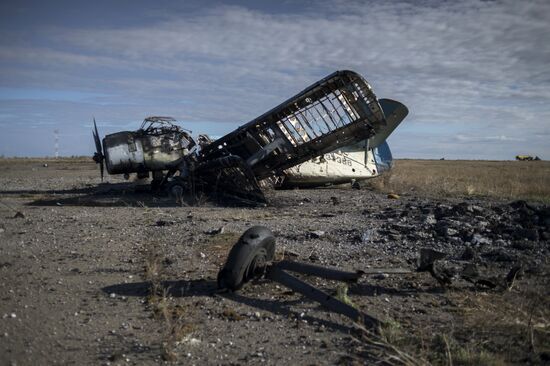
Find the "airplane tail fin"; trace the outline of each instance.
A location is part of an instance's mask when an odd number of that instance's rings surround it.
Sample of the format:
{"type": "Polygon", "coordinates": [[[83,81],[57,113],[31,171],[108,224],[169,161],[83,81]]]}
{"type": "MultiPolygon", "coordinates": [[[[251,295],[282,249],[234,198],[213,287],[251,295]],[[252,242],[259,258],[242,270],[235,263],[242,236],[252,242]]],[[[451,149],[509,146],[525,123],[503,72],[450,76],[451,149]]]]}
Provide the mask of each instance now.
{"type": "Polygon", "coordinates": [[[379,131],[373,136],[368,140],[368,144],[369,148],[375,148],[381,145],[390,135],[404,119],[408,114],[409,111],[405,105],[395,100],[381,98],[379,101],[380,105],[384,112],[386,119],[386,125],[381,127],[379,131]]]}

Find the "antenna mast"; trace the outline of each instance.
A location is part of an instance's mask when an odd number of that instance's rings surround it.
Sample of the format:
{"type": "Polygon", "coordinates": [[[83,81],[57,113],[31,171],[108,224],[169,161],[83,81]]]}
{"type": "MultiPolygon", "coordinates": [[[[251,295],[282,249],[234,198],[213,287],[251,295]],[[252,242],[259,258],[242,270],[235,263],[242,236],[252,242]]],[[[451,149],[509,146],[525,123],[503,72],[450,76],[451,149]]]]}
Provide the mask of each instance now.
{"type": "Polygon", "coordinates": [[[59,131],[60,130],[56,129],[54,131],[54,138],[55,142],[54,143],[55,159],[58,159],[59,155],[59,131]]]}

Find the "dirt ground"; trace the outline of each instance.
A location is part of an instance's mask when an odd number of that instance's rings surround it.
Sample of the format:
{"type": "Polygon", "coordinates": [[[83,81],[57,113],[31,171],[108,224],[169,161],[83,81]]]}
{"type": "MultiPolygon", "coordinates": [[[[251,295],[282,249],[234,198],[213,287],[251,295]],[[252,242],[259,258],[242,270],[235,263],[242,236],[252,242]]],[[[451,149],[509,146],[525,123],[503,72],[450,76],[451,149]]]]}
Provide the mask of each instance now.
{"type": "MultiPolygon", "coordinates": [[[[474,198],[435,198],[407,193],[394,200],[376,191],[339,188],[266,192],[271,204],[264,208],[219,207],[204,201],[197,207],[179,207],[167,197],[154,197],[134,184],[110,176],[101,184],[95,163],[78,160],[42,160],[2,159],[0,169],[0,365],[72,364],[91,365],[182,363],[191,365],[242,364],[421,364],[548,364],[550,357],[550,288],[549,284],[550,212],[546,205],[521,201],[512,202],[474,198]],[[356,270],[383,267],[410,269],[410,274],[365,276],[349,287],[347,297],[355,306],[385,322],[379,334],[367,333],[349,319],[333,313],[274,282],[259,280],[248,284],[238,293],[218,293],[215,279],[232,245],[247,228],[261,224],[272,230],[277,239],[277,256],[323,265],[356,270]],[[419,248],[429,248],[450,254],[445,263],[459,268],[471,263],[497,286],[481,286],[459,279],[444,287],[427,272],[415,273],[419,248]],[[506,284],[504,279],[514,265],[522,268],[514,282],[506,284]]],[[[300,277],[330,293],[346,289],[336,282],[300,277]]]]}

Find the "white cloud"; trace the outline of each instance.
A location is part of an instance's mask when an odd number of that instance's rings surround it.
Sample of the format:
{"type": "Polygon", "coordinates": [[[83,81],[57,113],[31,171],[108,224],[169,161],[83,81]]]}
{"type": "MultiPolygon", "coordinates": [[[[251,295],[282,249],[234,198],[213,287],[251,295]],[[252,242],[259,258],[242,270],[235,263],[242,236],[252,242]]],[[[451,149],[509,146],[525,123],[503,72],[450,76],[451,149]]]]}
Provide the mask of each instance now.
{"type": "Polygon", "coordinates": [[[519,138],[502,135],[494,136],[481,136],[465,135],[459,134],[455,136],[456,141],[469,143],[472,142],[496,142],[517,141],[525,141],[525,138],[519,138]]]}

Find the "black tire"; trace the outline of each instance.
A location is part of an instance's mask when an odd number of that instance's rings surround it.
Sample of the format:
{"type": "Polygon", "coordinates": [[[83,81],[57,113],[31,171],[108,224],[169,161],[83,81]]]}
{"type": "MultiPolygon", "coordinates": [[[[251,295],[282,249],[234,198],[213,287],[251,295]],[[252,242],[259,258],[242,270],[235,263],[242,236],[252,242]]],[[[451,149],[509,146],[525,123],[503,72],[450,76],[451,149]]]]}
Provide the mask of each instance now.
{"type": "Polygon", "coordinates": [[[275,238],[271,231],[265,227],[261,226],[254,226],[243,233],[238,241],[232,248],[225,264],[218,274],[218,287],[221,289],[228,289],[235,291],[239,289],[252,278],[261,276],[265,272],[266,264],[274,259],[275,247],[275,238]]]}

